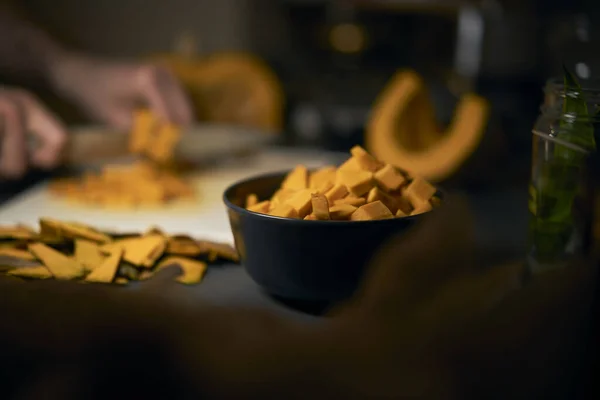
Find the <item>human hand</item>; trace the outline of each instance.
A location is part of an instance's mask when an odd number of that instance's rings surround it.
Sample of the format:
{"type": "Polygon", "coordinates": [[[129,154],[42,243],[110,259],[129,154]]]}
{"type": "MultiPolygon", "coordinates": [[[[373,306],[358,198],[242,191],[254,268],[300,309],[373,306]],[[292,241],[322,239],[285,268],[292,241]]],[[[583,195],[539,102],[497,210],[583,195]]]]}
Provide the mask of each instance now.
{"type": "Polygon", "coordinates": [[[332,343],[346,348],[337,351],[345,358],[336,360],[340,364],[328,365],[328,370],[337,371],[344,365],[344,376],[335,377],[338,381],[355,382],[393,396],[400,394],[423,398],[513,398],[517,396],[541,398],[561,390],[570,390],[573,376],[567,375],[581,366],[580,351],[586,344],[586,324],[589,320],[589,306],[594,289],[596,269],[592,267],[593,260],[578,260],[568,267],[540,275],[528,283],[524,283],[524,263],[520,261],[494,267],[478,265],[474,261],[468,209],[457,202],[449,202],[442,209],[425,217],[423,222],[410,233],[389,242],[374,260],[355,300],[337,313],[336,319],[343,322],[344,340],[332,339],[332,343]],[[351,358],[360,359],[360,367],[352,367],[351,358]],[[564,379],[552,379],[560,374],[564,379]]]}
{"type": "Polygon", "coordinates": [[[189,124],[192,119],[192,111],[190,103],[181,86],[170,72],[160,67],[149,64],[107,61],[84,56],[67,55],[59,57],[52,68],[51,81],[57,92],[79,105],[88,116],[99,122],[104,123],[121,130],[127,130],[131,127],[133,110],[141,106],[147,107],[163,119],[181,125],[189,124]]]}
{"type": "Polygon", "coordinates": [[[15,179],[24,175],[29,165],[41,168],[51,168],[57,166],[60,160],[62,151],[66,143],[67,133],[61,122],[37,100],[34,96],[27,92],[19,89],[7,87],[0,87],[0,177],[15,179]],[[29,155],[28,136],[33,134],[37,141],[37,148],[29,155]]]}

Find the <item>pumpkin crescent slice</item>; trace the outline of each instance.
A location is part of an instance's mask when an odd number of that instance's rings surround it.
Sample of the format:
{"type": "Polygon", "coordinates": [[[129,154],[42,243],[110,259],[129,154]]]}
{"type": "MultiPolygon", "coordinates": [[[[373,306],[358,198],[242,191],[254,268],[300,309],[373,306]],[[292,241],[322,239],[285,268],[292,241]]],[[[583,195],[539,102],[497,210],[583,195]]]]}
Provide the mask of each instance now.
{"type": "Polygon", "coordinates": [[[431,181],[442,181],[457,171],[476,149],[481,141],[487,124],[489,106],[486,100],[474,94],[466,94],[459,100],[451,123],[443,134],[431,130],[435,129],[435,121],[430,113],[424,85],[419,77],[411,71],[401,71],[396,74],[375,105],[366,130],[366,145],[369,151],[379,159],[431,181]],[[415,150],[398,139],[403,136],[419,135],[427,147],[415,150]]]}

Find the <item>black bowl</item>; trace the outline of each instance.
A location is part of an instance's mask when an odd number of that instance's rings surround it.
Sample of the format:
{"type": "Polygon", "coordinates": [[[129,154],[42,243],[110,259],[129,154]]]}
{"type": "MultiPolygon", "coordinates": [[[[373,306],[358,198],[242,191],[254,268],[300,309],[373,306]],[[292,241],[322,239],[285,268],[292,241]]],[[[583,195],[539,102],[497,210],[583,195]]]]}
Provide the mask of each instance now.
{"type": "Polygon", "coordinates": [[[269,198],[280,186],[288,171],[257,176],[235,183],[225,191],[224,198],[236,247],[239,252],[242,263],[254,281],[264,288],[268,293],[280,299],[295,301],[330,304],[349,298],[357,288],[368,263],[376,251],[385,241],[412,226],[423,214],[411,217],[371,221],[312,221],[282,218],[248,211],[244,207],[246,196],[254,192],[261,200],[269,198]]]}

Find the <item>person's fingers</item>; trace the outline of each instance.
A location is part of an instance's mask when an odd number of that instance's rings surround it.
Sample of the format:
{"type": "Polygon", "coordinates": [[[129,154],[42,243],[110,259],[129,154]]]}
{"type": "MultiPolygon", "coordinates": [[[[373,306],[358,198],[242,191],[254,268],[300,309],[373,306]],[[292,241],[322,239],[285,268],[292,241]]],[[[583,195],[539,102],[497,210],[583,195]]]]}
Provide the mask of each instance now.
{"type": "Polygon", "coordinates": [[[169,111],[173,118],[173,122],[183,125],[189,125],[192,121],[192,108],[189,100],[181,85],[172,73],[165,69],[159,67],[157,72],[158,76],[157,80],[159,85],[160,90],[164,95],[167,100],[167,106],[169,106],[169,111]]]}
{"type": "Polygon", "coordinates": [[[131,110],[131,106],[118,104],[116,106],[110,105],[100,106],[95,111],[97,119],[116,129],[117,131],[125,133],[131,129],[133,122],[133,116],[131,110]]]}
{"type": "Polygon", "coordinates": [[[67,132],[65,126],[48,110],[33,96],[25,92],[16,92],[15,95],[19,100],[23,106],[27,120],[27,129],[35,138],[39,139],[35,149],[31,155],[31,161],[33,165],[43,168],[52,168],[57,166],[60,162],[62,158],[62,154],[67,142],[67,132]]]}
{"type": "Polygon", "coordinates": [[[20,105],[16,102],[4,97],[0,97],[0,136],[0,175],[13,179],[18,178],[25,174],[27,167],[27,149],[25,125],[25,120],[20,105]]]}
{"type": "Polygon", "coordinates": [[[414,228],[389,241],[374,258],[363,282],[359,301],[369,308],[382,308],[382,304],[389,304],[396,309],[399,305],[410,306],[411,302],[431,294],[440,285],[450,278],[471,270],[473,266],[472,235],[472,220],[465,200],[458,198],[448,199],[442,207],[428,215],[414,228]]]}
{"type": "Polygon", "coordinates": [[[140,68],[138,79],[138,84],[142,95],[149,107],[161,117],[169,121],[179,124],[185,125],[190,123],[192,118],[192,113],[190,104],[181,86],[169,71],[157,66],[144,66],[140,68]]]}

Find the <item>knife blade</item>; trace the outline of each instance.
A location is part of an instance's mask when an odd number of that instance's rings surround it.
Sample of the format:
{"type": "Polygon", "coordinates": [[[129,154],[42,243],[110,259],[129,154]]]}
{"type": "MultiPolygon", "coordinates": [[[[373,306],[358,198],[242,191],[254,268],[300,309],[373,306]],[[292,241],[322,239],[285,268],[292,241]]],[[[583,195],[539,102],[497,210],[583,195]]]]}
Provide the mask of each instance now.
{"type": "MultiPolygon", "coordinates": [[[[217,124],[204,124],[193,126],[185,129],[174,151],[175,159],[194,164],[202,163],[212,160],[259,149],[265,145],[277,143],[280,138],[275,135],[248,128],[217,124]]],[[[113,160],[126,160],[138,158],[129,152],[129,135],[106,128],[95,126],[83,126],[70,129],[70,138],[64,156],[65,165],[71,167],[109,162],[113,160]]]]}

